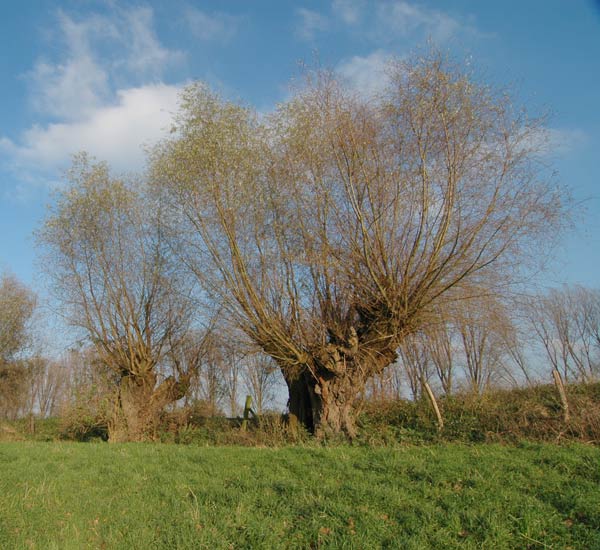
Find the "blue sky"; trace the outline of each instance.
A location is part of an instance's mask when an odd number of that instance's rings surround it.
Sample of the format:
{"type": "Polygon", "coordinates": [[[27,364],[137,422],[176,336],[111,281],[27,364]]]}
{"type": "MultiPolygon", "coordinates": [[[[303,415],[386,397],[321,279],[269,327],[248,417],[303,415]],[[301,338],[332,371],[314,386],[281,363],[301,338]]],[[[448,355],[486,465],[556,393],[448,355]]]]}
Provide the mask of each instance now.
{"type": "Polygon", "coordinates": [[[600,189],[598,183],[600,146],[600,3],[589,0],[505,0],[501,2],[389,0],[384,1],[348,0],[289,2],[281,0],[210,2],[174,0],[149,2],[24,0],[2,3],[0,10],[0,70],[2,77],[0,115],[0,271],[10,271],[39,291],[42,282],[36,262],[32,234],[43,218],[51,189],[59,185],[71,154],[84,149],[122,172],[143,167],[143,144],[151,144],[167,132],[180,88],[192,80],[204,80],[227,96],[267,111],[287,96],[291,78],[298,75],[299,61],[313,62],[316,57],[359,89],[376,89],[382,80],[378,72],[389,56],[403,56],[429,39],[461,59],[467,58],[486,80],[513,89],[518,100],[534,114],[550,111],[549,128],[554,148],[547,160],[583,207],[575,212],[573,230],[560,242],[553,267],[543,274],[544,284],[578,283],[600,288],[600,189]]]}

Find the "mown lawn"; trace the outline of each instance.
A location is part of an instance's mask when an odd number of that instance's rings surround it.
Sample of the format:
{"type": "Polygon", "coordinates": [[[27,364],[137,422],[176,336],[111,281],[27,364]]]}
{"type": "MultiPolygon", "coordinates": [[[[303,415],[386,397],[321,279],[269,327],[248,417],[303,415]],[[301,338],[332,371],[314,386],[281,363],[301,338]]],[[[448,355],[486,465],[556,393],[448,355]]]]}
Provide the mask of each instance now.
{"type": "Polygon", "coordinates": [[[509,548],[600,549],[600,449],[591,446],[530,444],[516,446],[452,444],[391,449],[350,447],[261,449],[140,444],[125,445],[21,442],[0,444],[0,548],[76,549],[227,548],[401,548],[412,549],[475,548],[498,549],[509,548]]]}

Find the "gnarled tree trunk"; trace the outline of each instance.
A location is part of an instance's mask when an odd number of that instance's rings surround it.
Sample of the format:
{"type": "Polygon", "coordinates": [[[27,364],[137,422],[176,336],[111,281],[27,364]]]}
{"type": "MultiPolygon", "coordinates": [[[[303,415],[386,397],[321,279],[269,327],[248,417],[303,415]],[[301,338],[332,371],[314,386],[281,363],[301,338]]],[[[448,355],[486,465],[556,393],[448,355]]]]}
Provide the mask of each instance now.
{"type": "Polygon", "coordinates": [[[289,395],[288,405],[290,418],[290,426],[294,429],[297,424],[302,425],[311,433],[320,438],[326,437],[338,434],[344,434],[351,439],[356,436],[356,431],[354,409],[356,398],[364,387],[364,380],[359,370],[340,375],[333,375],[327,372],[321,372],[314,376],[309,371],[305,371],[294,380],[287,380],[289,395]]]}
{"type": "Polygon", "coordinates": [[[290,425],[301,424],[319,439],[333,435],[344,434],[352,440],[356,435],[355,412],[356,399],[363,389],[368,378],[375,373],[380,371],[395,360],[397,354],[391,349],[381,350],[375,354],[359,350],[357,335],[352,334],[348,341],[337,345],[329,344],[315,354],[299,375],[291,379],[286,377],[289,393],[288,405],[290,417],[290,425]]]}
{"type": "Polygon", "coordinates": [[[152,440],[155,436],[161,413],[168,404],[182,398],[185,394],[189,385],[189,379],[185,378],[178,380],[172,377],[167,378],[157,386],[156,375],[151,372],[141,376],[126,375],[121,378],[118,389],[113,412],[108,424],[109,442],[130,442],[152,440]]]}
{"type": "Polygon", "coordinates": [[[317,420],[315,430],[315,435],[320,438],[342,433],[352,440],[356,436],[355,415],[355,403],[357,396],[365,386],[361,371],[353,371],[339,375],[320,376],[313,390],[316,395],[315,402],[317,406],[315,413],[317,420]]]}

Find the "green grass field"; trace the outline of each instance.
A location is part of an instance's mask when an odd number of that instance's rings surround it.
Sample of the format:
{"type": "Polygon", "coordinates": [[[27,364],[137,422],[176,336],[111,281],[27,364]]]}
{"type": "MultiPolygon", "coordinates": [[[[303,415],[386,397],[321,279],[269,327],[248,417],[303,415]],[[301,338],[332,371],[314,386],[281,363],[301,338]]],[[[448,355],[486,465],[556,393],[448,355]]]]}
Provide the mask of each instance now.
{"type": "Polygon", "coordinates": [[[379,548],[600,549],[600,449],[585,445],[559,446],[532,443],[515,446],[453,444],[398,448],[334,447],[326,448],[294,447],[278,449],[134,444],[124,445],[20,442],[0,444],[0,548],[76,549],[87,548],[128,549],[174,548],[379,548]]]}

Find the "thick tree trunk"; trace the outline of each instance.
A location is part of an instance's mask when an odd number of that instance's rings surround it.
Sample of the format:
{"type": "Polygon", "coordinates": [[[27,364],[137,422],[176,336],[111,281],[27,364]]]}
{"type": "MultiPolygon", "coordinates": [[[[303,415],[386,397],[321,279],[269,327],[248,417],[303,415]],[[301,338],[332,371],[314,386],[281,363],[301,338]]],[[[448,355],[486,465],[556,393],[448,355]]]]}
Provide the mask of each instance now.
{"type": "Polygon", "coordinates": [[[359,354],[358,345],[350,340],[346,346],[330,344],[314,356],[312,363],[306,366],[299,375],[292,379],[286,379],[289,391],[288,405],[290,417],[290,425],[301,424],[318,438],[323,438],[343,434],[352,440],[356,435],[355,406],[358,395],[363,391],[368,378],[381,371],[396,359],[396,351],[389,349],[380,350],[377,354],[359,354]]]}
{"type": "Polygon", "coordinates": [[[108,425],[109,442],[134,442],[154,439],[160,419],[160,415],[166,405],[183,397],[187,390],[189,381],[185,380],[177,381],[171,376],[165,380],[156,388],[156,377],[152,372],[143,377],[137,376],[124,376],[120,382],[113,412],[108,425]]]}
{"type": "Polygon", "coordinates": [[[365,386],[360,372],[354,372],[349,375],[334,376],[328,379],[321,377],[315,386],[314,391],[318,397],[317,402],[319,406],[316,412],[315,435],[320,438],[344,433],[350,440],[356,436],[355,413],[355,404],[357,396],[365,386]]]}
{"type": "Polygon", "coordinates": [[[148,408],[156,381],[153,375],[144,377],[124,376],[120,381],[113,411],[108,428],[109,442],[140,441],[150,438],[153,431],[153,419],[148,408]]]}
{"type": "Polygon", "coordinates": [[[348,376],[320,376],[318,380],[308,373],[304,373],[294,380],[287,380],[289,395],[288,405],[290,418],[290,425],[294,430],[297,425],[301,425],[318,438],[324,438],[339,434],[344,434],[351,439],[356,436],[355,416],[354,412],[356,398],[365,385],[358,372],[348,376]]]}
{"type": "Polygon", "coordinates": [[[314,433],[315,428],[313,412],[313,403],[314,397],[310,385],[310,380],[304,372],[297,377],[291,378],[285,377],[289,393],[288,407],[289,411],[289,423],[290,427],[293,431],[297,430],[299,426],[303,426],[310,433],[314,433]]]}

